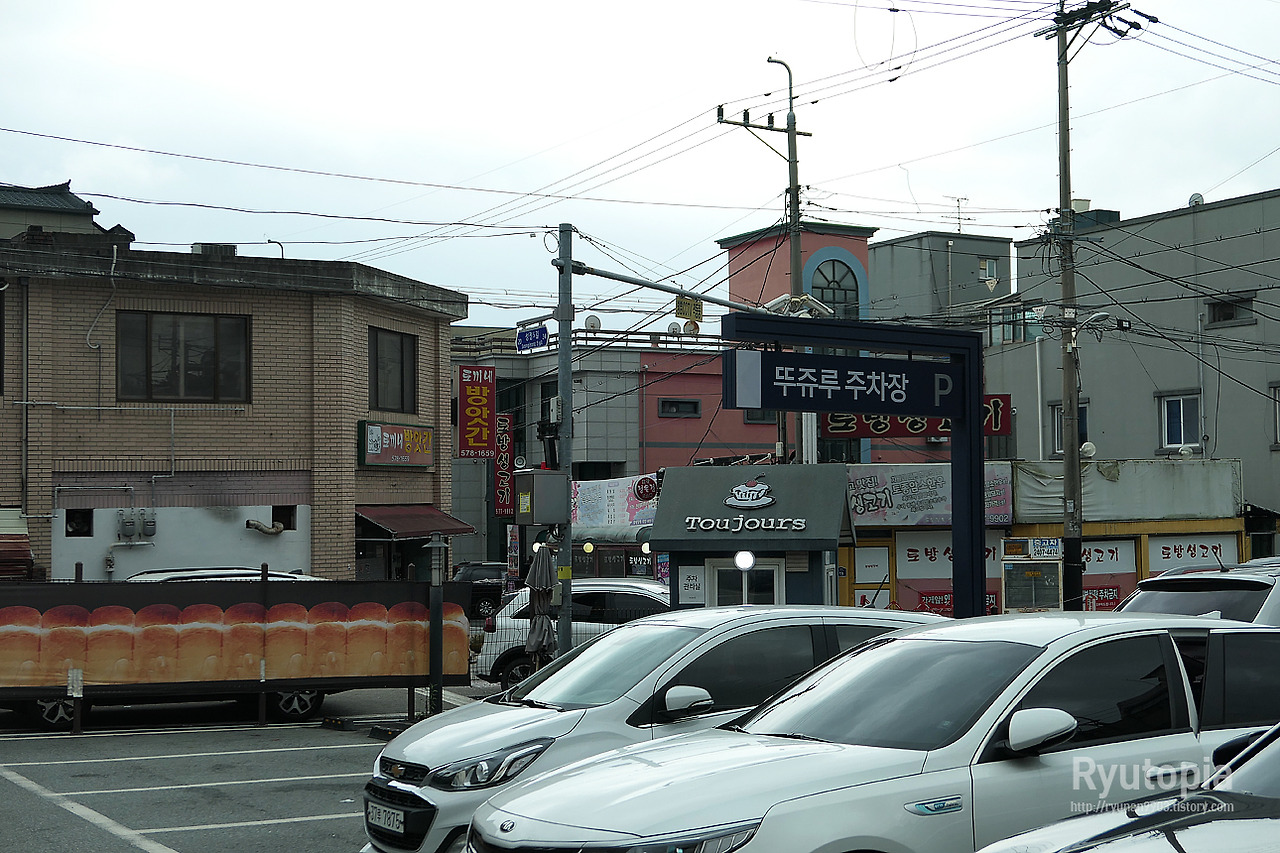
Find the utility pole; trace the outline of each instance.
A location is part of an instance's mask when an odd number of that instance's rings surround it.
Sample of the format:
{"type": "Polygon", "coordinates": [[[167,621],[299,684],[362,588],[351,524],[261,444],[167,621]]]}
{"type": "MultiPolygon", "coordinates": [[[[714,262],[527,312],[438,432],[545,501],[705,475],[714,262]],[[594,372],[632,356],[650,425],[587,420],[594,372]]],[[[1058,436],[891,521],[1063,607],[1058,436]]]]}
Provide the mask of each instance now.
{"type": "MultiPolygon", "coordinates": [[[[1077,320],[1074,261],[1074,213],[1072,197],[1068,68],[1073,37],[1083,26],[1097,22],[1114,32],[1125,35],[1106,21],[1108,17],[1129,7],[1129,3],[1117,3],[1112,0],[1096,0],[1068,12],[1064,0],[1060,0],[1053,26],[1035,33],[1039,37],[1056,37],[1057,59],[1059,163],[1059,204],[1057,224],[1053,237],[1059,248],[1063,324],[1062,341],[1062,420],[1064,513],[1063,538],[1063,574],[1062,585],[1064,610],[1083,610],[1082,504],[1083,500],[1080,461],[1078,353],[1076,348],[1077,320]]],[[[1130,22],[1123,22],[1131,29],[1141,27],[1130,22]]]]}
{"type": "MultiPolygon", "coordinates": [[[[769,56],[766,62],[781,65],[788,74],[788,109],[785,128],[777,128],[770,113],[766,125],[751,124],[748,110],[744,110],[742,121],[725,120],[723,106],[718,107],[718,122],[752,129],[787,133],[788,153],[788,221],[790,282],[789,293],[794,298],[804,296],[801,245],[800,190],[798,175],[798,155],[797,136],[811,136],[811,133],[797,131],[794,109],[793,77],[789,64],[769,56]]],[[[807,463],[816,462],[817,425],[816,412],[802,412],[800,418],[801,424],[800,433],[797,437],[797,461],[807,463]]],[[[785,412],[778,412],[778,445],[776,454],[779,462],[786,463],[787,436],[787,416],[785,412]]]]}
{"type": "Polygon", "coordinates": [[[559,429],[559,465],[568,477],[567,502],[557,554],[557,572],[561,590],[561,603],[557,623],[557,654],[565,654],[572,649],[572,486],[573,482],[572,455],[573,392],[572,383],[572,322],[575,314],[572,299],[572,224],[561,223],[559,227],[558,302],[555,318],[558,324],[558,378],[557,389],[560,405],[561,422],[557,425],[559,429]]]}

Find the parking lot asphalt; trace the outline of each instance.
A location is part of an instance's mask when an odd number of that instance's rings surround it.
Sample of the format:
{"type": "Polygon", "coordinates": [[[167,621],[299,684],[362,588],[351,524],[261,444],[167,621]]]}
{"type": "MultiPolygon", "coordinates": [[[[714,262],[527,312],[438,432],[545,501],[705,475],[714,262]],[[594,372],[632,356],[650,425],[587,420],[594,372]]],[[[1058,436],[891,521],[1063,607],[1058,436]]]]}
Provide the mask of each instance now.
{"type": "MultiPolygon", "coordinates": [[[[58,853],[205,853],[212,850],[271,853],[285,849],[325,853],[354,853],[364,845],[361,792],[387,733],[405,725],[409,692],[397,689],[352,691],[327,697],[322,720],[310,723],[257,725],[255,715],[232,702],[96,708],[83,734],[38,732],[13,712],[0,712],[0,850],[58,853]]],[[[482,684],[478,688],[445,690],[446,709],[491,691],[482,684]]]]}

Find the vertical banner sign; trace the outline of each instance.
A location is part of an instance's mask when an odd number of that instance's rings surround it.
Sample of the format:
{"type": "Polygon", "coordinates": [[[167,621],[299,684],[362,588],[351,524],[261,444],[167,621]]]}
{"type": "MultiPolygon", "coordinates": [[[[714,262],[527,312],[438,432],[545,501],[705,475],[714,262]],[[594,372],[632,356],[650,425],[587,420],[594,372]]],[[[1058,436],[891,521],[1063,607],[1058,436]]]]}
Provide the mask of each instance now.
{"type": "Polygon", "coordinates": [[[496,454],[495,420],[496,412],[496,367],[460,366],[459,371],[457,415],[457,457],[464,459],[494,458],[496,454]]]}
{"type": "Polygon", "coordinates": [[[494,516],[499,517],[510,517],[514,515],[514,492],[512,476],[514,468],[514,459],[512,435],[513,416],[509,413],[502,413],[495,416],[496,432],[496,454],[494,458],[494,516]]]}

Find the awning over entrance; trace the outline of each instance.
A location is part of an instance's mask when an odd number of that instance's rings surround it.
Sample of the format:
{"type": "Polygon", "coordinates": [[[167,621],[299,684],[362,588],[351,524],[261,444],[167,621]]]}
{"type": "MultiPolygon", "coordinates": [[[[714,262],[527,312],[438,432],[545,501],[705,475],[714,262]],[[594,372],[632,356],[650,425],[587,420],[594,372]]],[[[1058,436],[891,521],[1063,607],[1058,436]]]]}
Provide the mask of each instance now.
{"type": "Polygon", "coordinates": [[[810,465],[700,466],[666,468],[650,541],[654,551],[733,551],[747,549],[762,551],[805,551],[836,550],[843,542],[853,542],[848,519],[848,474],[844,464],[818,464],[810,465]]]}
{"type": "Polygon", "coordinates": [[[648,541],[652,530],[652,525],[638,526],[621,525],[599,526],[582,526],[574,525],[571,531],[573,542],[578,543],[590,541],[596,543],[623,544],[640,544],[648,541]]]}
{"type": "Polygon", "coordinates": [[[403,504],[399,505],[356,506],[356,514],[390,533],[390,540],[426,539],[436,532],[446,536],[475,534],[475,530],[472,526],[428,504],[403,504]]]}

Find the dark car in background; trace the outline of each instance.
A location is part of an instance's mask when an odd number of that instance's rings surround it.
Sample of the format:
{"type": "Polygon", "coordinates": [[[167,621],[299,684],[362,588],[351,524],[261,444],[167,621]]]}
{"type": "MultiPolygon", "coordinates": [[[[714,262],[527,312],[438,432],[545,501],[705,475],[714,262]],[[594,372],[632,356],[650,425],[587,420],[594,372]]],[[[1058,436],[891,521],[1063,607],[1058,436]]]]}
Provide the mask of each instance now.
{"type": "Polygon", "coordinates": [[[460,563],[454,566],[453,581],[471,584],[470,617],[482,619],[496,614],[500,607],[508,576],[508,564],[499,562],[473,561],[460,563]]]}

